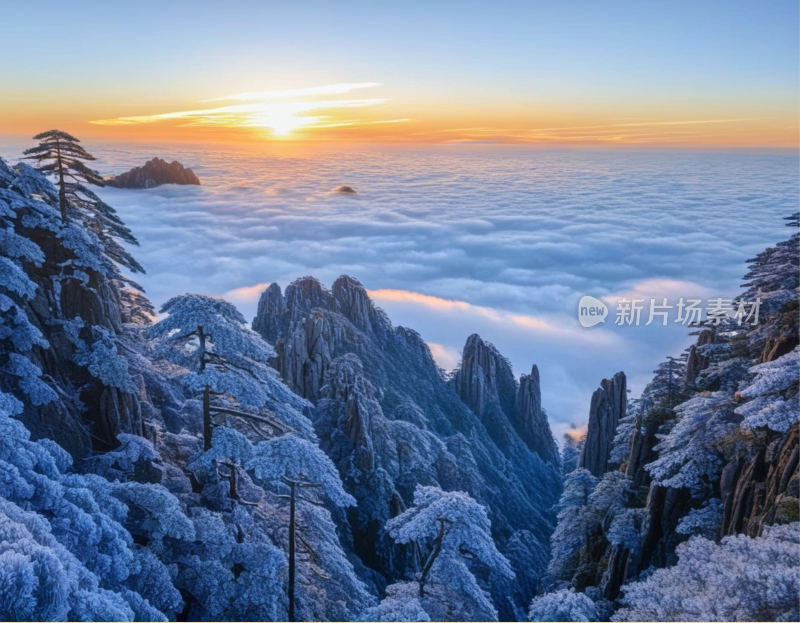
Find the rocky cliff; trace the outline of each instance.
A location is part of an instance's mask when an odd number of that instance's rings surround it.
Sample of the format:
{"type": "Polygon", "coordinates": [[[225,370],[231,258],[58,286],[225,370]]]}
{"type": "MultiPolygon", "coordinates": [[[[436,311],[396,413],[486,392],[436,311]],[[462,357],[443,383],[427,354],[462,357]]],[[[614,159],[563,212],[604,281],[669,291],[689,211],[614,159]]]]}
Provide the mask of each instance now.
{"type": "Polygon", "coordinates": [[[135,167],[124,173],[108,177],[104,180],[106,185],[117,188],[140,189],[151,188],[165,184],[192,185],[200,185],[200,181],[192,170],[175,161],[169,163],[162,159],[155,157],[142,166],[135,167]]]}

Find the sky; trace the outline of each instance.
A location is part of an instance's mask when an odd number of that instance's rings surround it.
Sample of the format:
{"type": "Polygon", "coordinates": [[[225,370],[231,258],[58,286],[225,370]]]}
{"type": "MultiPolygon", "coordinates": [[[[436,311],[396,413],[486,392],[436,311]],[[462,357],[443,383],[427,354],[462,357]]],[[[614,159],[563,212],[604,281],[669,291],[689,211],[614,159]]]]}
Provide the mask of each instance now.
{"type": "Polygon", "coordinates": [[[284,143],[289,142],[495,143],[726,147],[796,147],[798,143],[798,3],[793,1],[749,2],[321,2],[45,2],[35,1],[4,5],[0,31],[0,136],[26,136],[55,126],[83,137],[109,140],[284,143]]]}

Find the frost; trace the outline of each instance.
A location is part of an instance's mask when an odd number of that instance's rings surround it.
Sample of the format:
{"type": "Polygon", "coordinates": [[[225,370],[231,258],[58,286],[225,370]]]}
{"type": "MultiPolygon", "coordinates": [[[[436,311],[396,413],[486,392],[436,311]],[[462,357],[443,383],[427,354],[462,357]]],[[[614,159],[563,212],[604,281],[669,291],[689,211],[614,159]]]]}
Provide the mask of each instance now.
{"type": "Polygon", "coordinates": [[[787,432],[791,426],[800,420],[800,406],[798,402],[797,384],[800,377],[800,347],[796,347],[793,351],[773,361],[751,367],[749,372],[755,375],[755,379],[740,393],[742,398],[749,399],[746,403],[736,408],[735,412],[745,418],[741,425],[744,429],[755,429],[765,427],[778,432],[787,432]]]}
{"type": "Polygon", "coordinates": [[[8,374],[19,377],[19,384],[21,389],[28,397],[33,405],[44,405],[57,399],[57,394],[48,384],[41,380],[41,370],[28,359],[16,353],[9,353],[8,360],[4,370],[8,374]]]}
{"type": "Polygon", "coordinates": [[[680,534],[691,535],[698,535],[713,540],[717,539],[722,525],[723,511],[722,502],[717,498],[711,498],[705,502],[701,508],[697,509],[693,509],[679,521],[676,531],[680,534]]]}
{"type": "Polygon", "coordinates": [[[731,396],[723,392],[715,392],[708,395],[700,395],[676,407],[677,422],[669,434],[659,436],[660,442],[655,448],[659,453],[659,458],[644,467],[652,475],[654,482],[666,487],[698,487],[718,476],[722,468],[722,460],[714,449],[714,445],[736,429],[738,425],[738,419],[733,410],[735,406],[731,396]]]}
{"type": "Polygon", "coordinates": [[[564,589],[537,597],[532,601],[529,612],[529,621],[535,621],[570,622],[568,621],[583,622],[599,621],[594,602],[583,593],[577,592],[571,588],[564,589]]]}
{"type": "Polygon", "coordinates": [[[355,506],[355,499],[344,491],[339,475],[330,459],[315,445],[293,434],[289,434],[256,444],[252,457],[247,464],[247,469],[252,469],[256,477],[264,481],[279,482],[283,476],[293,479],[303,479],[322,484],[327,497],[335,504],[342,507],[355,506]]]}
{"type": "Polygon", "coordinates": [[[440,620],[445,609],[455,610],[454,620],[496,620],[497,614],[493,604],[471,570],[470,561],[480,561],[495,578],[513,579],[514,574],[507,559],[497,550],[491,535],[491,526],[485,509],[468,495],[461,492],[445,492],[436,487],[416,486],[413,506],[385,524],[387,532],[398,543],[423,545],[429,543],[433,544],[423,568],[418,577],[417,591],[425,609],[432,620],[440,620]]]}
{"type": "Polygon", "coordinates": [[[85,346],[76,353],[75,358],[76,363],[87,368],[91,374],[105,385],[116,388],[129,393],[135,393],[137,389],[130,377],[128,370],[128,363],[126,359],[119,355],[111,332],[103,327],[95,326],[92,329],[93,340],[91,344],[85,346]]]}
{"type": "Polygon", "coordinates": [[[766,528],[763,537],[753,538],[742,535],[725,537],[720,544],[697,536],[678,547],[679,561],[675,566],[657,570],[644,581],[624,585],[623,608],[611,618],[616,621],[796,621],[800,616],[797,597],[800,592],[800,523],[766,528]]]}

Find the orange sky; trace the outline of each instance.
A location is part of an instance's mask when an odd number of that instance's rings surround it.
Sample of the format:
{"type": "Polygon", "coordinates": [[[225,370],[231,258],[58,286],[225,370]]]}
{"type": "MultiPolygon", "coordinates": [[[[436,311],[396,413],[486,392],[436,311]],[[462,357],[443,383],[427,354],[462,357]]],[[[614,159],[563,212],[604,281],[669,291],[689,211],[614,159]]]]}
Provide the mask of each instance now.
{"type": "Polygon", "coordinates": [[[798,147],[798,123],[786,110],[765,110],[766,106],[732,104],[711,106],[700,103],[627,107],[587,102],[568,108],[520,103],[481,103],[471,106],[457,103],[415,101],[386,95],[388,89],[375,83],[325,85],[282,91],[244,93],[198,101],[120,104],[113,101],[71,102],[57,108],[46,102],[20,103],[7,100],[0,102],[0,134],[26,136],[55,126],[85,138],[127,141],[214,142],[245,143],[262,141],[425,143],[513,143],[551,145],[718,147],[798,147]]]}
{"type": "Polygon", "coordinates": [[[132,11],[122,3],[102,4],[77,0],[69,5],[50,3],[46,20],[22,3],[7,6],[0,28],[0,135],[23,137],[56,127],[84,138],[114,140],[247,143],[280,142],[487,143],[704,147],[798,147],[798,3],[779,0],[763,11],[756,2],[699,3],[677,0],[667,3],[559,3],[408,3],[402,11],[380,3],[310,3],[304,7],[258,3],[234,4],[224,13],[213,3],[197,3],[190,9],[159,3],[156,19],[152,10],[132,11]]]}

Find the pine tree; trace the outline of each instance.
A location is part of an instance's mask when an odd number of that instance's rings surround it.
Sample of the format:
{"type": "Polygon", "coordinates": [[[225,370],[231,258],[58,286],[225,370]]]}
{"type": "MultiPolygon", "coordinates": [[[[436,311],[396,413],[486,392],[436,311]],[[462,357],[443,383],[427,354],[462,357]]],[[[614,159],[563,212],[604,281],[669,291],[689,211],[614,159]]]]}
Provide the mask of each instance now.
{"type": "Polygon", "coordinates": [[[207,451],[210,447],[212,431],[216,418],[231,417],[264,426],[273,433],[295,431],[313,438],[310,424],[301,412],[309,404],[291,392],[279,379],[277,373],[267,362],[276,355],[273,348],[256,333],[247,327],[243,317],[233,305],[225,301],[202,295],[185,294],[169,300],[161,307],[161,312],[170,314],[148,330],[157,357],[162,357],[181,367],[174,369],[185,388],[194,394],[202,394],[204,446],[207,451]]]}
{"type": "Polygon", "coordinates": [[[100,199],[88,186],[104,187],[104,182],[99,173],[85,164],[96,159],[82,147],[79,140],[65,132],[57,130],[51,130],[34,136],[34,140],[40,140],[39,145],[24,152],[28,159],[36,162],[35,169],[46,175],[55,177],[62,222],[75,221],[96,235],[102,242],[105,253],[110,259],[134,272],[144,272],[143,268],[120,244],[118,240],[138,246],[138,242],[113,208],[100,199]]]}
{"type": "Polygon", "coordinates": [[[621,609],[611,619],[618,621],[797,621],[800,614],[797,595],[800,582],[798,547],[800,528],[796,522],[792,524],[767,527],[761,537],[755,538],[739,535],[725,537],[720,544],[697,536],[677,548],[679,563],[671,567],[657,570],[642,581],[625,585],[621,609]]]}
{"type": "MultiPolygon", "coordinates": [[[[418,485],[414,495],[414,506],[386,523],[386,531],[397,543],[413,545],[419,551],[428,550],[414,584],[401,584],[386,588],[390,599],[417,599],[432,620],[496,620],[497,613],[491,599],[479,582],[477,575],[484,575],[496,579],[514,579],[514,573],[507,559],[497,550],[491,535],[491,524],[484,508],[464,492],[445,492],[438,488],[418,485]],[[479,568],[483,573],[475,574],[479,568]]],[[[369,613],[383,616],[379,611],[369,613]]]]}

